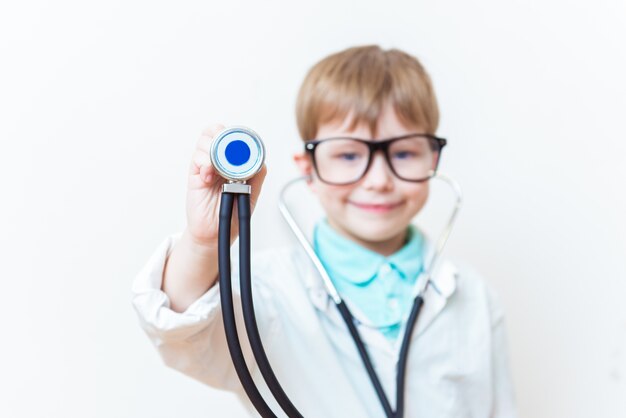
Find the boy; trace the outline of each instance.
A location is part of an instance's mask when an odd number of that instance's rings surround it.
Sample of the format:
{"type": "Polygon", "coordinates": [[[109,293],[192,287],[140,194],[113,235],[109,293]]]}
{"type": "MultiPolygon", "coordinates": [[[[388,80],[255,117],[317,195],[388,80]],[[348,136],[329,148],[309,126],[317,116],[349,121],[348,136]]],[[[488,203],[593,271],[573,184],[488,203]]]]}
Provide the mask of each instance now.
{"type": "MultiPolygon", "coordinates": [[[[294,160],[302,174],[310,175],[309,188],[318,198],[327,216],[315,225],[313,245],[333,281],[355,317],[360,332],[389,400],[395,399],[396,366],[401,332],[411,306],[411,290],[424,267],[424,254],[431,243],[411,222],[428,198],[428,181],[420,181],[420,169],[437,167],[440,149],[423,146],[425,140],[431,146],[438,123],[438,109],[430,79],[416,58],[397,50],[385,51],[376,46],[352,47],[323,59],[309,71],[299,92],[296,111],[299,131],[303,141],[322,140],[314,151],[295,154],[294,160]],[[368,153],[367,142],[406,137],[409,143],[395,151],[368,153]],[[423,168],[416,161],[428,161],[423,168]]],[[[217,251],[219,191],[223,182],[211,167],[208,152],[212,136],[224,127],[217,125],[206,130],[200,138],[190,167],[187,200],[187,229],[165,240],[135,280],[133,302],[143,327],[167,365],[210,386],[235,392],[254,415],[235,373],[227,349],[221,317],[217,273],[217,251]]],[[[305,417],[383,417],[383,410],[348,332],[311,262],[299,247],[268,250],[254,254],[252,270],[259,329],[273,369],[290,399],[305,417]]],[[[508,370],[503,314],[490,290],[474,272],[461,270],[446,259],[439,266],[424,296],[424,306],[412,337],[407,370],[405,417],[515,417],[511,380],[508,370]]],[[[265,168],[252,179],[251,208],[256,204],[266,172],[265,168]]],[[[245,338],[241,338],[246,358],[257,383],[261,381],[245,338]]],[[[283,414],[264,384],[257,385],[277,416],[283,414]]],[[[237,215],[233,217],[231,244],[238,234],[237,215]]]]}

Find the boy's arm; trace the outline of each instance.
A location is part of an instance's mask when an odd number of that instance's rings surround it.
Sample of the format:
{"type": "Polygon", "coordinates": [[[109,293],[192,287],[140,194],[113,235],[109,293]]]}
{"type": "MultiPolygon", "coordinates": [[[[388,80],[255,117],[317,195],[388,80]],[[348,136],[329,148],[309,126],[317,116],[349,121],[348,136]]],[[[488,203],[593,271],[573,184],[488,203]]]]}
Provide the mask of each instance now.
{"type": "Polygon", "coordinates": [[[218,271],[218,248],[196,243],[186,229],[176,243],[166,261],[164,270],[162,288],[170,300],[170,309],[176,312],[183,312],[197,299],[216,283],[218,271]]]}
{"type": "MultiPolygon", "coordinates": [[[[183,263],[195,260],[198,254],[185,254],[184,232],[168,237],[158,248],[133,282],[133,304],[141,325],[166,365],[208,385],[221,389],[234,391],[242,388],[232,365],[225,339],[219,295],[219,283],[211,285],[208,281],[203,285],[202,271],[205,265],[190,266],[183,263]],[[181,288],[174,290],[177,306],[173,310],[169,295],[162,290],[164,274],[168,263],[167,279],[176,288],[176,280],[186,280],[194,290],[187,292],[181,288]],[[195,292],[201,292],[204,286],[210,287],[193,300],[195,292]],[[177,259],[168,260],[175,252],[179,251],[177,259]]],[[[255,294],[259,301],[259,308],[265,307],[257,314],[260,330],[268,329],[269,315],[268,293],[262,286],[255,294]]],[[[239,312],[240,299],[235,288],[237,281],[237,263],[233,261],[233,293],[235,312],[239,312]]],[[[246,360],[251,366],[255,365],[249,345],[242,342],[242,346],[246,360]]],[[[240,314],[236,314],[238,330],[245,328],[240,314]]]]}

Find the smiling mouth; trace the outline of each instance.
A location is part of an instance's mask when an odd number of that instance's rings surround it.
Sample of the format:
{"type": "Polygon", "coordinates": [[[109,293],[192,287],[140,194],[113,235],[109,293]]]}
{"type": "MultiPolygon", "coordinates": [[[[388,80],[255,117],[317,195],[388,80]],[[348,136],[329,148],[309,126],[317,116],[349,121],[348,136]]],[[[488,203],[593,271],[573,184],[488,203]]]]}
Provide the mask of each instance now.
{"type": "Polygon", "coordinates": [[[397,203],[379,204],[371,204],[355,202],[349,202],[355,206],[361,209],[370,211],[379,212],[385,212],[394,209],[402,204],[402,202],[397,203]]]}

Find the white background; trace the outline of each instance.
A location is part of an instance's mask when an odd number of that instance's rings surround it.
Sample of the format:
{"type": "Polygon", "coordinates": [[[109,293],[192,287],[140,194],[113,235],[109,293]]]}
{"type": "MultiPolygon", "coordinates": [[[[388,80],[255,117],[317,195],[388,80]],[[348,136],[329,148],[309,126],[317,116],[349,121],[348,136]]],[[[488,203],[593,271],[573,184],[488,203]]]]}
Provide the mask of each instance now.
{"type": "Polygon", "coordinates": [[[276,208],[277,191],[296,171],[289,156],[300,148],[294,117],[295,94],[308,68],[326,55],[349,46],[372,43],[401,48],[418,57],[432,74],[443,117],[438,133],[450,140],[440,167],[463,185],[466,203],[447,250],[449,255],[474,265],[499,293],[507,314],[511,359],[520,416],[538,418],[626,417],[626,207],[625,193],[626,7],[623,1],[444,1],[172,2],[110,0],[101,2],[67,1],[3,2],[0,8],[0,217],[2,274],[0,312],[0,417],[173,417],[244,416],[231,395],[213,390],[165,367],[139,327],[130,302],[131,280],[166,235],[184,228],[186,174],[200,130],[214,122],[249,125],[266,139],[269,172],[254,219],[254,246],[286,244],[292,240],[276,208]]]}

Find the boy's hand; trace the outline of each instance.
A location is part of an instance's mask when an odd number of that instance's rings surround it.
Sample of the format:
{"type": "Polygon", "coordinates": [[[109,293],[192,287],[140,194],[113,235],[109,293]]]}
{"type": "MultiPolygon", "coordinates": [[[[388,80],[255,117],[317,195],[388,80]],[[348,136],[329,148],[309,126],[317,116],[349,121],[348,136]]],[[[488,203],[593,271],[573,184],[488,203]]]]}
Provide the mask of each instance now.
{"type": "MultiPolygon", "coordinates": [[[[202,132],[193,155],[189,172],[187,196],[187,232],[194,242],[200,246],[214,249],[218,246],[219,210],[222,186],[227,181],[219,175],[211,164],[209,153],[213,137],[226,127],[217,124],[211,126],[202,132]]],[[[267,173],[267,169],[264,163],[259,173],[246,182],[251,185],[252,191],[250,200],[251,210],[253,212],[265,177],[267,173]]],[[[237,205],[235,200],[232,222],[230,243],[232,244],[238,235],[239,231],[237,205]]]]}

